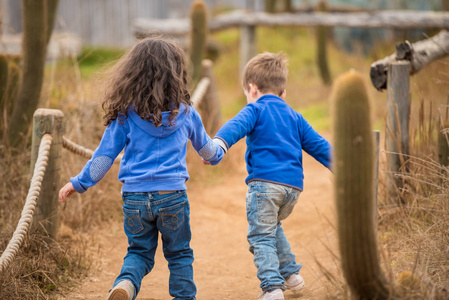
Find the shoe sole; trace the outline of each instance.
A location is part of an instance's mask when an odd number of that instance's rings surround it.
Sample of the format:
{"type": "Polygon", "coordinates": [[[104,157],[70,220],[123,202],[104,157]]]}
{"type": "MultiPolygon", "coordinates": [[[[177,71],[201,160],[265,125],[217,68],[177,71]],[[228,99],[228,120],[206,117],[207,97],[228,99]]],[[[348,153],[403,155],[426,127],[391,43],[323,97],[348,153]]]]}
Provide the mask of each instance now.
{"type": "Polygon", "coordinates": [[[305,283],[304,281],[299,284],[293,287],[288,287],[287,285],[287,289],[289,289],[293,292],[296,293],[303,289],[305,287],[305,283]]]}
{"type": "Polygon", "coordinates": [[[112,291],[110,295],[108,296],[107,300],[128,300],[129,298],[128,293],[126,290],[122,289],[117,289],[113,291],[112,291]]]}

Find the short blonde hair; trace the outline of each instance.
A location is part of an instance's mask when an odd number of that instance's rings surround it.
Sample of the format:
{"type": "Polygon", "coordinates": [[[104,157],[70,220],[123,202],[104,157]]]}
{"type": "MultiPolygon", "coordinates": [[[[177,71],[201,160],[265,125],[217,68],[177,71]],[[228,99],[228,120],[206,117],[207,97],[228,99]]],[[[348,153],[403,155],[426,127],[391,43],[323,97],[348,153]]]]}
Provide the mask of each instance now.
{"type": "Polygon", "coordinates": [[[276,54],[267,52],[254,56],[249,62],[248,62],[244,69],[242,79],[243,88],[248,92],[250,83],[255,84],[262,93],[272,92],[280,96],[281,96],[286,87],[287,78],[288,72],[286,55],[282,52],[276,54]]]}

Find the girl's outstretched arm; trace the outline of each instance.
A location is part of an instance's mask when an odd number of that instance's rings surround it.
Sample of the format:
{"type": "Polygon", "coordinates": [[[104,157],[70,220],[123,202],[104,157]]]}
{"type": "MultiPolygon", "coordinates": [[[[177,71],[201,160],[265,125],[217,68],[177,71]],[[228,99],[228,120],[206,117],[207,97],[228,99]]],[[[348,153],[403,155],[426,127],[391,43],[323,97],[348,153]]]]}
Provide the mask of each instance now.
{"type": "Polygon", "coordinates": [[[94,152],[92,157],[86,164],[81,172],[76,176],[71,178],[70,181],[74,189],[79,193],[84,193],[87,189],[100,181],[108,171],[112,165],[115,159],[125,146],[127,142],[128,124],[126,118],[121,125],[117,118],[109,124],[104,133],[100,144],[94,152]]]}
{"type": "Polygon", "coordinates": [[[201,157],[203,161],[211,165],[215,165],[219,163],[222,159],[224,155],[223,149],[218,145],[210,138],[206,132],[202,123],[201,118],[198,112],[192,107],[190,108],[192,115],[192,124],[189,138],[194,148],[201,157]]]}

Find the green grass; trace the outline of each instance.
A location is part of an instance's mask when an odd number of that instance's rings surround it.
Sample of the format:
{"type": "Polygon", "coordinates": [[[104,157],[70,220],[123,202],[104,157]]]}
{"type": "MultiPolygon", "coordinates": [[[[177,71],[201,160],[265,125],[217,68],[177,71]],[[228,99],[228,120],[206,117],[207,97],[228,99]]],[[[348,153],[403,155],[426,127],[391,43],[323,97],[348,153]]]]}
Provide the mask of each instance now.
{"type": "Polygon", "coordinates": [[[82,78],[87,79],[91,76],[96,72],[100,70],[107,65],[112,63],[117,60],[125,53],[124,49],[117,48],[93,47],[85,47],[82,51],[78,58],[78,62],[82,78]]]}
{"type": "Polygon", "coordinates": [[[330,106],[325,103],[311,105],[302,109],[295,109],[303,115],[303,116],[315,130],[320,131],[329,131],[330,129],[331,122],[329,114],[330,114],[329,107],[330,106]]]}

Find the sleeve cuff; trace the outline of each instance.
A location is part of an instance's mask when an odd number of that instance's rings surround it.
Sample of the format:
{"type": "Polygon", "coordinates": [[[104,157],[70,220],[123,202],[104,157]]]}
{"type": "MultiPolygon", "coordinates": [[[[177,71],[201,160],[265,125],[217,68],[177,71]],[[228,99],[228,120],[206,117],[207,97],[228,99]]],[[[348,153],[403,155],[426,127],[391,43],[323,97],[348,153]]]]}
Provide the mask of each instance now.
{"type": "Polygon", "coordinates": [[[224,153],[226,154],[228,150],[228,147],[225,141],[218,137],[214,137],[213,142],[214,142],[223,149],[224,153]]]}
{"type": "Polygon", "coordinates": [[[83,187],[79,182],[78,178],[76,177],[72,177],[71,179],[70,177],[70,182],[71,182],[74,188],[77,192],[81,194],[82,193],[86,192],[87,190],[87,188],[83,187]]]}

